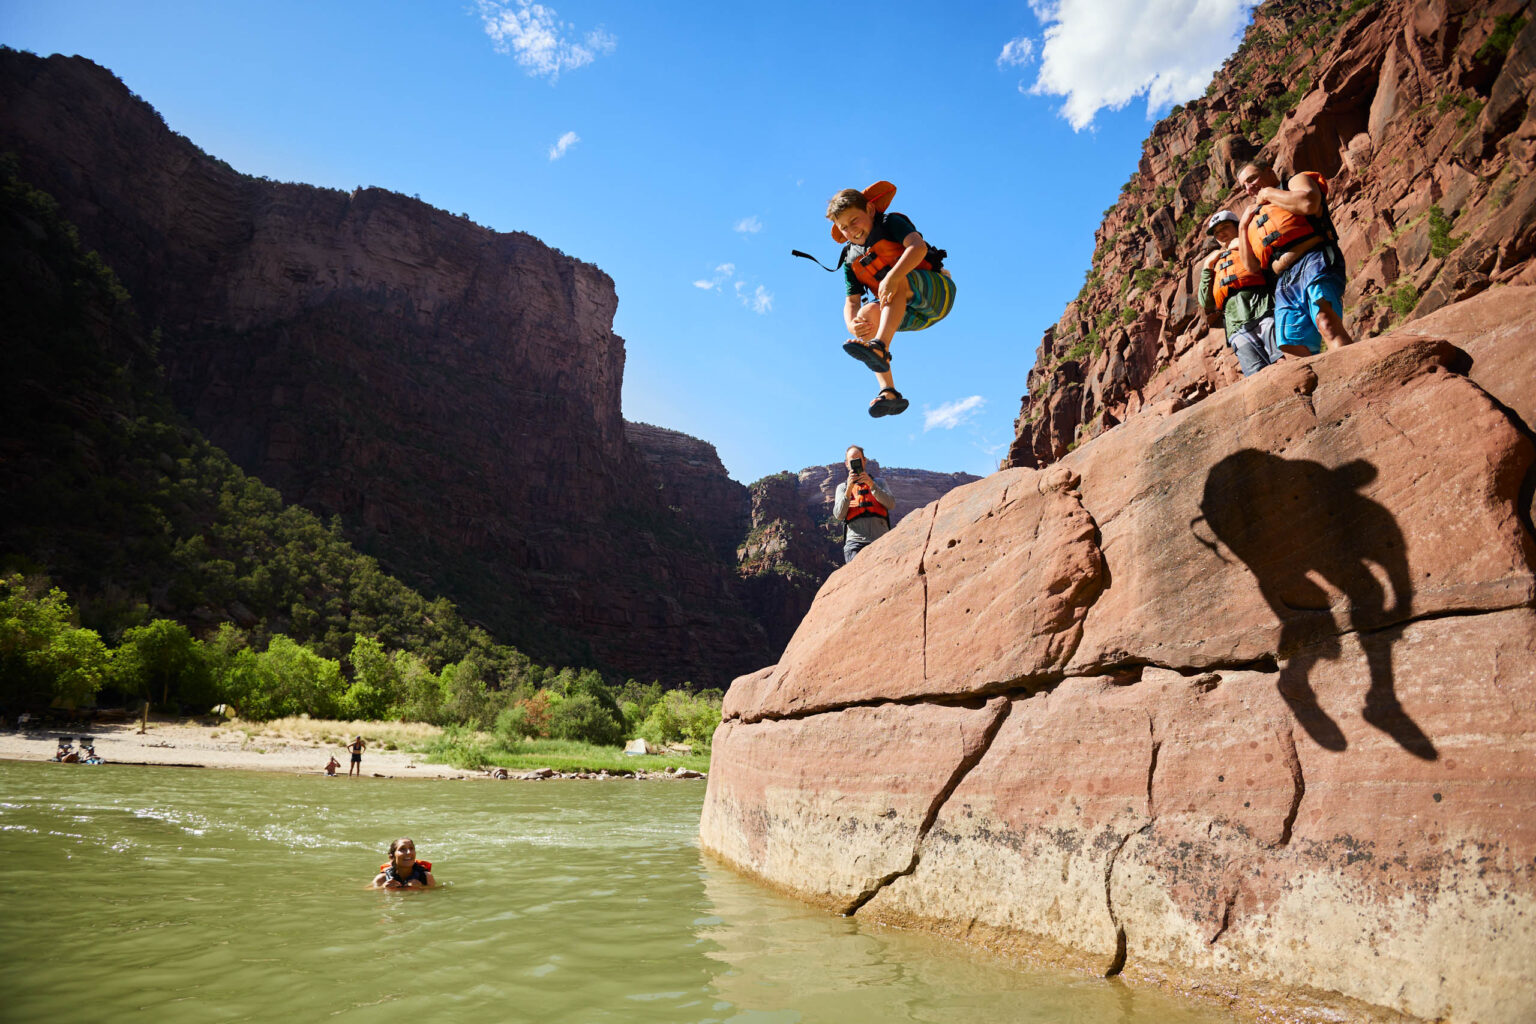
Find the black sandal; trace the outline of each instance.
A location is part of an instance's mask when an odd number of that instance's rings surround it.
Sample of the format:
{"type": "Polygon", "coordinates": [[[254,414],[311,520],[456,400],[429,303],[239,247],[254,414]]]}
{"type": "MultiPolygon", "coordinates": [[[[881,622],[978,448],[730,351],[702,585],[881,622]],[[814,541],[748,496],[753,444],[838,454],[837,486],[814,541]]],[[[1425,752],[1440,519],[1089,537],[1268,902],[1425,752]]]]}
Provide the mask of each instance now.
{"type": "Polygon", "coordinates": [[[843,343],[843,350],[876,373],[884,373],[890,370],[891,356],[886,346],[878,341],[868,341],[854,338],[843,343]]]}
{"type": "Polygon", "coordinates": [[[910,403],[895,388],[883,388],[875,400],[870,403],[869,410],[869,415],[876,418],[891,415],[897,415],[903,412],[908,408],[910,403]]]}

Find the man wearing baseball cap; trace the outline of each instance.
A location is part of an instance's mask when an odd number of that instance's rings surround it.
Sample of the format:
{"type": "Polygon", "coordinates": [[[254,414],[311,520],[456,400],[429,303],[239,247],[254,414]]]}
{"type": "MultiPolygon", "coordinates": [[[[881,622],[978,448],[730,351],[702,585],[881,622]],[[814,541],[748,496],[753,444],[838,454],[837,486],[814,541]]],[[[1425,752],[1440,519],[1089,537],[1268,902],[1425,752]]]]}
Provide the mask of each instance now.
{"type": "Polygon", "coordinates": [[[1272,286],[1247,247],[1237,244],[1240,222],[1237,214],[1220,210],[1208,219],[1205,230],[1218,242],[1218,248],[1203,259],[1198,296],[1202,307],[1213,321],[1216,314],[1222,317],[1228,345],[1235,351],[1242,374],[1251,375],[1281,359],[1274,332],[1274,306],[1272,286]]]}

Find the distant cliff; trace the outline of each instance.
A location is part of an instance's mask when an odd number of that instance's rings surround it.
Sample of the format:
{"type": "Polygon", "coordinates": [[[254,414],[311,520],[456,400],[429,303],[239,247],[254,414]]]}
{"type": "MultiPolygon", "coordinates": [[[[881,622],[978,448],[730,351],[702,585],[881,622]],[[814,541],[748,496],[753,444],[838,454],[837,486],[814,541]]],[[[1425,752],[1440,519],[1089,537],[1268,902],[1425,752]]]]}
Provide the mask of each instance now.
{"type": "Polygon", "coordinates": [[[1215,77],[1206,96],[1176,109],[1151,130],[1138,166],[1095,234],[1096,250],[1080,294],[1043,336],[1021,405],[1007,466],[1044,466],[1155,402],[1189,405],[1240,379],[1222,330],[1208,326],[1197,305],[1200,260],[1214,245],[1204,233],[1204,220],[1217,209],[1243,210],[1247,202],[1234,183],[1242,163],[1258,155],[1284,171],[1315,170],[1329,178],[1329,204],[1349,268],[1344,319],[1358,341],[1501,283],[1536,283],[1536,110],[1536,32],[1527,0],[1379,0],[1346,4],[1322,0],[1272,0],[1259,8],[1243,43],[1215,77]]]}
{"type": "Polygon", "coordinates": [[[636,677],[716,684],[769,656],[763,632],[738,601],[724,537],[706,537],[673,508],[642,453],[628,442],[619,409],[625,345],[611,330],[617,296],[607,275],[522,233],[498,234],[404,196],[373,188],[348,193],[246,177],[174,133],[114,76],[85,59],[0,53],[0,149],[15,152],[23,179],[54,195],[81,235],[117,272],[158,341],[174,400],[206,436],[289,500],[342,521],[350,538],[415,587],[454,598],[467,617],[542,661],[594,663],[636,677]]]}
{"type": "MultiPolygon", "coordinates": [[[[782,652],[824,582],[842,562],[842,527],[831,518],[836,488],[848,475],[844,463],[803,468],[797,475],[786,472],[762,479],[751,486],[750,531],[736,550],[744,599],[766,631],[774,656],[782,652]]],[[[893,525],[954,488],[979,478],[969,474],[882,467],[872,458],[867,462],[871,473],[882,478],[897,502],[891,517],[893,525]]]]}
{"type": "MultiPolygon", "coordinates": [[[[81,236],[116,272],[157,345],[174,403],[206,437],[289,501],[340,520],[346,537],[411,586],[455,600],[466,618],[539,661],[595,665],[616,674],[714,686],[776,657],[840,556],[823,523],[832,497],[821,469],[817,491],[779,504],[730,479],[712,444],[662,427],[624,422],[619,411],[625,344],[612,330],[616,291],[606,274],[523,233],[496,233],[396,193],[367,188],[348,193],[244,176],[168,129],[159,115],[106,70],[82,58],[41,57],[0,50],[0,149],[14,154],[21,178],[54,196],[81,236]],[[760,553],[761,539],[792,518],[815,554],[760,553]]],[[[893,470],[900,515],[969,477],[893,470]]]]}

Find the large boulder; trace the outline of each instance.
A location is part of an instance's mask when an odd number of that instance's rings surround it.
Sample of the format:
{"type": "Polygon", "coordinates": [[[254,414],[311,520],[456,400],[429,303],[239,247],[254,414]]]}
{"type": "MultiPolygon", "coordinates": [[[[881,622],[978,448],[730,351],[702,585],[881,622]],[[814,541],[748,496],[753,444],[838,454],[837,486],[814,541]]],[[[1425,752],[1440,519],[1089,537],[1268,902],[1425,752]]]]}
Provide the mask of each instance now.
{"type": "Polygon", "coordinates": [[[1350,1019],[1384,1011],[1446,1021],[1510,1022],[1536,1020],[1536,1013],[1536,656],[1536,552],[1528,510],[1536,455],[1524,417],[1535,384],[1536,306],[1520,288],[1498,288],[1460,320],[1449,315],[1309,360],[1287,360],[1181,411],[1154,404],[1046,470],[1012,469],[946,494],[832,575],[780,662],[734,683],[718,735],[700,838],[705,850],[782,888],[838,909],[1115,973],[1159,978],[1257,1008],[1319,999],[1350,1019]]]}

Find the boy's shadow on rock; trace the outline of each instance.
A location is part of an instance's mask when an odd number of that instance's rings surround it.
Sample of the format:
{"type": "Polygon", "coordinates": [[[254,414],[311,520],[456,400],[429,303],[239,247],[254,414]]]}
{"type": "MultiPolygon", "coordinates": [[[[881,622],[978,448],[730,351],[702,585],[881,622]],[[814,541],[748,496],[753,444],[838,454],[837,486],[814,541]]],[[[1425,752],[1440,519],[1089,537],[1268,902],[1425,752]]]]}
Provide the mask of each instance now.
{"type": "Polygon", "coordinates": [[[1410,754],[1431,761],[1438,757],[1435,746],[1403,710],[1394,693],[1392,649],[1406,624],[1412,588],[1404,538],[1387,508],[1357,492],[1376,476],[1376,468],[1362,459],[1333,470],[1314,461],[1285,459],[1257,449],[1242,449],[1212,467],[1205,484],[1200,511],[1217,538],[1246,564],[1258,581],[1260,592],[1282,624],[1276,656],[1286,659],[1278,689],[1310,736],[1326,749],[1343,750],[1348,745],[1341,729],[1317,703],[1308,675],[1316,661],[1337,658],[1342,651],[1326,590],[1307,575],[1319,576],[1347,596],[1350,624],[1363,648],[1371,678],[1362,713],[1365,720],[1390,735],[1410,754]],[[1371,569],[1372,563],[1383,571],[1391,586],[1391,599],[1371,569]]]}

